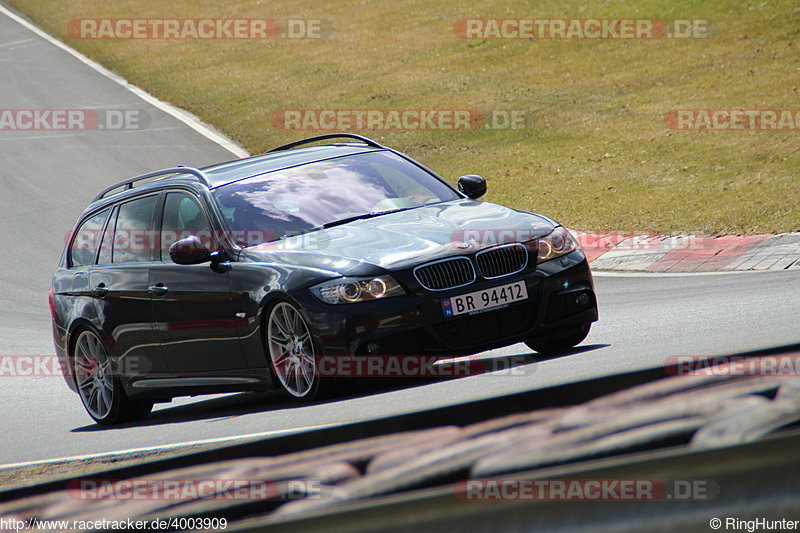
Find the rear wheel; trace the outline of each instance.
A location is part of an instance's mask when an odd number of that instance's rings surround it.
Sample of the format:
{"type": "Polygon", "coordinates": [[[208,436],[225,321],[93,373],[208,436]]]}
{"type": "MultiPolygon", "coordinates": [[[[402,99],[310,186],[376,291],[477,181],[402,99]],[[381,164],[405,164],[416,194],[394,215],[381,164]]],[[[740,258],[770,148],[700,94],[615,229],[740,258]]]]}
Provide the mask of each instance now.
{"type": "Polygon", "coordinates": [[[116,376],[111,366],[107,350],[98,336],[90,330],[80,332],[74,346],[72,364],[75,380],[80,398],[88,414],[100,425],[112,425],[144,418],[150,413],[154,404],[147,402],[138,402],[130,400],[124,392],[119,376],[116,376]]]}
{"type": "Polygon", "coordinates": [[[555,338],[543,340],[534,338],[524,341],[526,345],[540,354],[545,355],[561,354],[570,350],[582,342],[587,336],[590,330],[591,324],[586,324],[570,330],[555,338]]]}
{"type": "Polygon", "coordinates": [[[281,301],[272,306],[267,316],[265,342],[272,373],[286,394],[292,399],[309,402],[320,394],[321,381],[317,367],[317,352],[308,326],[299,309],[287,302],[281,301]]]}

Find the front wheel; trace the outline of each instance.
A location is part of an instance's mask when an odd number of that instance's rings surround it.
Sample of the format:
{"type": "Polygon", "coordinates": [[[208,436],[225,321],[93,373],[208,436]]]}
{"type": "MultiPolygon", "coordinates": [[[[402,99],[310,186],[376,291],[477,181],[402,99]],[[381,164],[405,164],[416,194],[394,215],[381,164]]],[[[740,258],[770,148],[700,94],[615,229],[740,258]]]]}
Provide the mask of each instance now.
{"type": "Polygon", "coordinates": [[[108,426],[144,418],[151,412],[153,404],[148,402],[136,402],[129,399],[123,389],[121,381],[112,368],[106,349],[99,337],[90,330],[84,330],[79,335],[76,341],[72,358],[72,366],[79,395],[86,411],[98,424],[108,426]]]}
{"type": "Polygon", "coordinates": [[[265,340],[271,371],[283,390],[290,398],[301,401],[309,401],[320,395],[321,381],[317,368],[317,352],[308,326],[299,309],[287,302],[281,301],[272,306],[267,316],[265,340]]]}
{"type": "Polygon", "coordinates": [[[555,338],[542,341],[534,338],[524,342],[527,346],[542,355],[552,355],[564,353],[570,350],[579,344],[587,337],[592,324],[585,324],[569,331],[555,338]]]}

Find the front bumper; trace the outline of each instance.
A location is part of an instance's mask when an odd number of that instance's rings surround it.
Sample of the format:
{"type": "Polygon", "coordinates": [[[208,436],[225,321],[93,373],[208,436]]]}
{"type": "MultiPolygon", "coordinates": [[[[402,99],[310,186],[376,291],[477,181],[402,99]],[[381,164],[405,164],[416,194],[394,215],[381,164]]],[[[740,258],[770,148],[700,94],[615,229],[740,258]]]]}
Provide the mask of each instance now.
{"type": "MultiPolygon", "coordinates": [[[[581,251],[538,265],[535,270],[497,279],[480,281],[466,287],[445,291],[411,290],[410,294],[381,300],[341,305],[323,304],[306,290],[293,295],[305,313],[323,353],[329,355],[375,354],[388,355],[461,355],[509,345],[528,339],[545,339],[598,320],[597,304],[589,265],[581,251]],[[525,280],[529,296],[527,300],[478,314],[445,318],[441,304],[441,299],[514,282],[525,280]]],[[[400,273],[397,280],[405,282],[400,273]]]]}

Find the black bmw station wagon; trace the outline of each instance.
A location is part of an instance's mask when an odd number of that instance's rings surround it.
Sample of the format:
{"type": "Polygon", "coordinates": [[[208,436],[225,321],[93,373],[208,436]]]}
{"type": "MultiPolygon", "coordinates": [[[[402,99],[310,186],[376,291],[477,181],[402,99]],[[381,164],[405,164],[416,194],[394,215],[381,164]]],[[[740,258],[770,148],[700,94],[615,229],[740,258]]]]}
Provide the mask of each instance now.
{"type": "Polygon", "coordinates": [[[50,296],[55,344],[69,387],[78,393],[91,418],[106,426],[147,416],[155,402],[169,401],[175,396],[282,388],[290,397],[310,401],[331,381],[316,370],[320,358],[377,357],[418,354],[446,357],[466,354],[522,342],[538,352],[565,351],[581,342],[598,316],[591,272],[581,248],[567,230],[544,216],[476,200],[486,193],[486,182],[478,175],[461,176],[457,189],[422,164],[371,139],[351,134],[330,134],[292,143],[261,155],[203,168],[177,167],[154,172],[118,183],[99,194],[76,223],[54,276],[50,296]],[[319,144],[341,136],[348,142],[319,144]]]}

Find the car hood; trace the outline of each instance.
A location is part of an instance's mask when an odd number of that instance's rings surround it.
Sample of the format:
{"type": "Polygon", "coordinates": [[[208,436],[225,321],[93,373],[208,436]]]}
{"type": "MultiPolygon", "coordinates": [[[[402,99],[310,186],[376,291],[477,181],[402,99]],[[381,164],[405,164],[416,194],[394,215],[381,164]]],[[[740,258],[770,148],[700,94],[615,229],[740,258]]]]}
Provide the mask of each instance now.
{"type": "Polygon", "coordinates": [[[540,215],[516,210],[488,202],[462,199],[351,222],[346,224],[248,248],[245,252],[252,260],[285,263],[326,270],[345,275],[372,275],[376,269],[397,270],[449,256],[468,253],[500,243],[521,242],[547,234],[555,227],[552,221],[540,215]]]}

